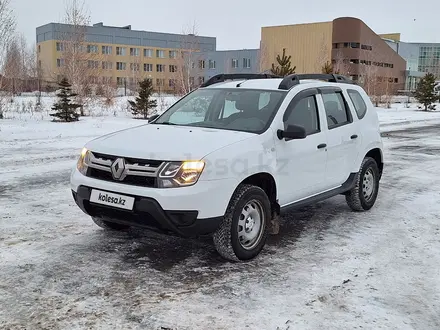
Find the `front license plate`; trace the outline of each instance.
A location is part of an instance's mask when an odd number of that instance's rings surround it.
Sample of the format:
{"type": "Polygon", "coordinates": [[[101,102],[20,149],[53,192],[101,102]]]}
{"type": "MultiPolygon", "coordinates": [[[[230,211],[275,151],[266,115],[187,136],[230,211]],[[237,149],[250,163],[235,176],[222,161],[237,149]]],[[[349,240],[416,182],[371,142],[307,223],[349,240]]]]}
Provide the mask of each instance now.
{"type": "Polygon", "coordinates": [[[90,202],[114,207],[128,210],[132,210],[134,204],[135,198],[118,194],[101,191],[93,189],[90,198],[90,202]]]}

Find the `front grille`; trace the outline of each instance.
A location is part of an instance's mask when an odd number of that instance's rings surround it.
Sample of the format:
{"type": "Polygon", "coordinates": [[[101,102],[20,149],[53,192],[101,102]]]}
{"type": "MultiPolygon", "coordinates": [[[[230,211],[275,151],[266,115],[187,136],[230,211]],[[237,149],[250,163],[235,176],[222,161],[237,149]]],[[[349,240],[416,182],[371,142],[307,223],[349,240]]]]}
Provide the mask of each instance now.
{"type": "Polygon", "coordinates": [[[87,176],[93,178],[101,180],[131,185],[147,187],[157,187],[157,178],[160,171],[165,164],[164,162],[155,160],[149,160],[133,158],[126,158],[92,152],[89,154],[87,176]],[[115,177],[111,166],[115,169],[116,174],[120,176],[115,177]]]}

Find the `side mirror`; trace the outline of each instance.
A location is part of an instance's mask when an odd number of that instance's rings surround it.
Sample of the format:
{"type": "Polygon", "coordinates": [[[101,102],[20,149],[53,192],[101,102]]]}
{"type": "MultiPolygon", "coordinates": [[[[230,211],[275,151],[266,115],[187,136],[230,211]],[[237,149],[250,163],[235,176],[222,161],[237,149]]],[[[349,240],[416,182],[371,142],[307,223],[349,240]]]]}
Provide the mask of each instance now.
{"type": "Polygon", "coordinates": [[[148,123],[152,122],[160,116],[157,114],[154,115],[152,115],[152,116],[148,118],[148,123]]]}
{"type": "Polygon", "coordinates": [[[297,139],[302,139],[306,138],[307,134],[305,128],[301,126],[295,125],[288,125],[287,129],[285,130],[279,130],[277,131],[277,135],[280,140],[284,139],[288,140],[297,139]]]}

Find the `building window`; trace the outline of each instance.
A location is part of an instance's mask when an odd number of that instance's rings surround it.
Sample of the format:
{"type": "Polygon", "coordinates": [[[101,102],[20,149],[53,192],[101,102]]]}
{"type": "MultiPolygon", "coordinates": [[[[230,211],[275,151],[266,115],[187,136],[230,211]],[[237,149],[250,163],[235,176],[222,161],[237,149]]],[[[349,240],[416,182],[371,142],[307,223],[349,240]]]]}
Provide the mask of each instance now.
{"type": "Polygon", "coordinates": [[[198,78],[199,85],[201,85],[205,82],[205,78],[201,76],[201,77],[198,78]]]}
{"type": "Polygon", "coordinates": [[[126,48],[122,47],[116,47],[116,55],[121,56],[125,56],[126,54],[126,48]]]}
{"type": "Polygon", "coordinates": [[[104,61],[102,63],[102,69],[105,70],[112,70],[112,62],[104,61]]]}
{"type": "Polygon", "coordinates": [[[360,62],[360,60],[358,59],[350,59],[350,64],[359,64],[360,62]]]}
{"type": "Polygon", "coordinates": [[[99,78],[96,76],[89,76],[89,82],[92,84],[98,84],[99,82],[99,78]]]}
{"type": "Polygon", "coordinates": [[[158,79],[160,78],[156,79],[156,85],[159,86],[164,86],[165,84],[165,79],[158,79]]]}
{"type": "Polygon", "coordinates": [[[191,68],[194,69],[195,69],[195,62],[191,62],[191,68]]]}
{"type": "Polygon", "coordinates": [[[124,77],[117,77],[117,85],[120,86],[124,86],[126,83],[126,78],[124,77]]]}
{"type": "Polygon", "coordinates": [[[205,69],[205,61],[203,60],[199,60],[198,65],[199,69],[205,69]]]}
{"type": "Polygon", "coordinates": [[[169,58],[175,59],[176,57],[177,59],[177,51],[169,51],[169,58]]]}
{"type": "Polygon", "coordinates": [[[169,65],[169,72],[174,72],[172,73],[177,72],[177,66],[175,65],[169,65]]]}
{"type": "Polygon", "coordinates": [[[41,69],[42,65],[42,63],[40,59],[38,62],[38,68],[41,69]]]}
{"type": "Polygon", "coordinates": [[[367,45],[363,45],[362,43],[361,48],[361,49],[366,50],[372,51],[370,50],[372,50],[372,46],[367,45]]]}
{"type": "Polygon", "coordinates": [[[136,72],[140,71],[140,64],[136,63],[130,63],[130,70],[134,72],[136,72]]]}
{"type": "Polygon", "coordinates": [[[353,48],[360,48],[360,43],[352,42],[351,44],[350,42],[350,47],[353,48]]]}
{"type": "Polygon", "coordinates": [[[111,55],[112,53],[112,46],[102,46],[102,54],[107,55],[111,55]]]}
{"type": "Polygon", "coordinates": [[[156,71],[159,72],[165,72],[165,65],[159,64],[157,64],[156,67],[157,68],[156,71]]]}
{"type": "Polygon", "coordinates": [[[105,84],[111,84],[112,82],[112,77],[107,77],[103,76],[102,79],[102,83],[105,84]]]}
{"type": "Polygon", "coordinates": [[[190,86],[194,86],[195,82],[195,81],[194,77],[190,77],[189,79],[190,83],[190,86]]]}
{"type": "Polygon", "coordinates": [[[116,70],[121,71],[125,71],[126,69],[126,63],[122,62],[116,62],[116,70]]]}
{"type": "Polygon", "coordinates": [[[239,63],[238,59],[232,59],[232,68],[237,68],[239,67],[239,63]]]}
{"type": "Polygon", "coordinates": [[[57,67],[63,67],[65,64],[65,60],[63,59],[58,59],[56,60],[57,64],[57,67]]]}
{"type": "Polygon", "coordinates": [[[144,64],[144,71],[147,72],[152,72],[153,70],[153,64],[144,64]]]}
{"type": "Polygon", "coordinates": [[[216,69],[216,61],[212,60],[209,60],[209,69],[216,69]]]}
{"type": "Polygon", "coordinates": [[[98,61],[88,60],[88,68],[91,69],[98,69],[99,67],[99,63],[98,61]]]}
{"type": "Polygon", "coordinates": [[[59,52],[63,52],[65,49],[64,44],[60,42],[57,42],[56,45],[56,50],[59,52]]]}
{"type": "Polygon", "coordinates": [[[97,45],[87,45],[87,53],[95,53],[97,54],[99,52],[98,47],[97,45]]]}
{"type": "Polygon", "coordinates": [[[165,58],[165,51],[163,50],[156,50],[156,57],[159,58],[165,58]]]}
{"type": "Polygon", "coordinates": [[[151,49],[144,49],[144,57],[152,58],[153,56],[153,50],[151,49]]]}
{"type": "Polygon", "coordinates": [[[41,45],[38,45],[38,51],[40,54],[41,50],[41,45]]]}
{"type": "Polygon", "coordinates": [[[398,78],[394,78],[394,83],[398,83],[398,78]]]}
{"type": "Polygon", "coordinates": [[[140,52],[139,48],[130,48],[130,56],[139,56],[140,52]]]}
{"type": "Polygon", "coordinates": [[[244,58],[243,61],[243,68],[251,68],[251,59],[248,58],[244,58]]]}
{"type": "Polygon", "coordinates": [[[169,79],[169,87],[171,88],[175,88],[176,84],[176,81],[173,79],[169,79]]]}

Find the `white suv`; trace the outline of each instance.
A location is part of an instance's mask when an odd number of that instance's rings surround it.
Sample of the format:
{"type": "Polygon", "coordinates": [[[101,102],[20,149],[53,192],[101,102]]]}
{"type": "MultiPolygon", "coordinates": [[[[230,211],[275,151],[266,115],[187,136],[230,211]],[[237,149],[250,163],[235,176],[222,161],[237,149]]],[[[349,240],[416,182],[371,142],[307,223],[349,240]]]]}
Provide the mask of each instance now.
{"type": "Polygon", "coordinates": [[[116,230],[125,230],[132,226],[144,227],[186,237],[196,237],[213,234],[214,245],[221,256],[235,261],[252,259],[259,254],[265,244],[267,233],[277,233],[279,215],[293,208],[308,205],[340,194],[344,195],[349,206],[356,211],[370,210],[376,200],[383,168],[382,145],[376,111],[365,91],[346,77],[335,75],[291,75],[283,78],[266,75],[225,74],[213,77],[199,88],[181,99],[160,116],[156,116],[147,124],[113,133],[91,141],[85,147],[71,176],[71,187],[76,204],[101,227],[116,230]]]}

